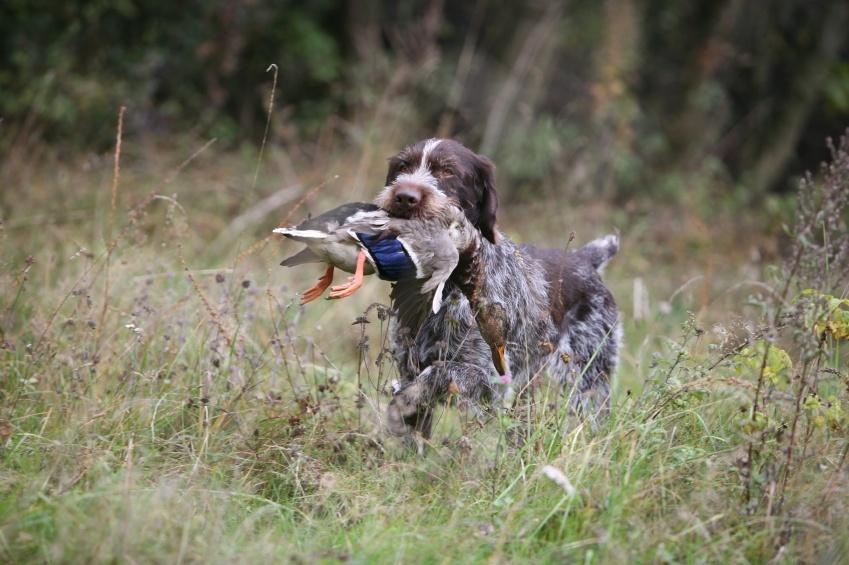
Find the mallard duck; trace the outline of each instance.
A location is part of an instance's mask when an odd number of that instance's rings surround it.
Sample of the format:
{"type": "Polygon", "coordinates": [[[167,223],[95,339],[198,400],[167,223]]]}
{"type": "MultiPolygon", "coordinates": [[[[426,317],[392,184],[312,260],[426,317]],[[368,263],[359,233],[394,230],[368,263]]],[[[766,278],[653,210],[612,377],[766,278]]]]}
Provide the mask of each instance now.
{"type": "Polygon", "coordinates": [[[337,299],[351,295],[362,285],[363,277],[376,272],[381,279],[392,281],[416,281],[410,286],[419,295],[435,292],[429,308],[436,313],[441,305],[443,286],[459,261],[459,254],[470,242],[474,229],[468,222],[462,210],[450,205],[443,206],[427,219],[409,219],[393,218],[373,204],[358,202],[344,205],[290,228],[278,228],[273,231],[307,244],[307,248],[283,261],[280,265],[291,266],[312,262],[323,262],[329,264],[318,283],[303,293],[301,303],[305,304],[317,298],[331,285],[335,267],[354,274],[348,283],[332,287],[327,299],[337,299]]]}
{"type": "MultiPolygon", "coordinates": [[[[457,220],[454,234],[448,229],[449,237],[459,252],[454,260],[449,274],[452,281],[469,302],[481,336],[490,349],[492,362],[504,382],[509,382],[510,372],[507,350],[511,321],[517,314],[500,293],[490,293],[488,285],[501,284],[491,280],[492,272],[485,267],[485,252],[497,248],[482,237],[480,232],[468,223],[463,215],[463,220],[457,220]]],[[[420,295],[422,283],[418,278],[403,278],[394,284],[390,296],[400,327],[408,328],[411,336],[415,337],[431,312],[427,304],[422,302],[420,295]]],[[[441,297],[441,288],[436,295],[441,297]]],[[[431,310],[435,314],[438,308],[431,310]]]]}
{"type": "MultiPolygon", "coordinates": [[[[300,303],[305,304],[321,296],[332,283],[335,267],[354,274],[355,279],[359,266],[360,276],[374,274],[375,270],[371,264],[360,263],[361,249],[355,238],[347,231],[351,224],[358,223],[376,229],[386,225],[389,219],[387,213],[373,204],[362,202],[356,202],[343,205],[315,217],[308,219],[293,227],[274,229],[274,233],[282,233],[285,237],[307,244],[306,248],[281,262],[281,265],[289,267],[307,263],[326,263],[327,267],[316,284],[303,293],[300,303]]],[[[335,286],[329,298],[341,298],[333,294],[337,290],[335,286]]]]}

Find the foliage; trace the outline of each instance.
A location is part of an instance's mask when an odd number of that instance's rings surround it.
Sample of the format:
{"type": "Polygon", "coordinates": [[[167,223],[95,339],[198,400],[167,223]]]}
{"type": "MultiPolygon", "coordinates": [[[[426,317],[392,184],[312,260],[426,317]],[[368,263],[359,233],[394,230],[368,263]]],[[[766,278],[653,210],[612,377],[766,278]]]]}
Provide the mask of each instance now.
{"type": "Polygon", "coordinates": [[[849,340],[849,299],[836,298],[828,294],[819,294],[810,288],[800,294],[794,302],[801,298],[804,302],[803,324],[806,329],[815,332],[817,339],[822,340],[830,338],[837,340],[849,340]]]}
{"type": "Polygon", "coordinates": [[[276,64],[285,80],[280,80],[278,97],[285,105],[298,100],[305,122],[327,114],[314,106],[333,105],[332,86],[340,74],[342,59],[332,17],[339,4],[331,0],[306,4],[298,2],[255,3],[236,1],[169,3],[129,0],[115,2],[67,1],[58,10],[49,3],[10,0],[1,8],[0,33],[4,38],[1,54],[9,64],[0,75],[0,114],[12,123],[12,140],[25,141],[35,134],[51,142],[74,139],[68,150],[94,146],[107,150],[118,106],[128,106],[136,130],[157,132],[196,127],[206,134],[237,140],[239,126],[252,136],[264,121],[262,85],[268,65],[276,64]]]}
{"type": "Polygon", "coordinates": [[[275,89],[276,114],[270,122],[271,139],[291,147],[341,145],[354,152],[386,141],[392,146],[435,135],[456,137],[500,163],[502,193],[517,200],[540,196],[541,187],[552,185],[557,197],[586,201],[600,196],[629,202],[636,195],[681,199],[694,192],[745,193],[747,205],[772,189],[785,190],[789,174],[823,160],[822,138],[838,133],[849,114],[846,100],[849,11],[841,0],[767,2],[768,7],[728,1],[681,2],[661,0],[640,3],[633,0],[508,2],[495,11],[486,3],[356,1],[222,0],[173,4],[144,0],[99,1],[72,0],[57,7],[42,1],[9,0],[0,5],[0,126],[0,149],[34,153],[41,144],[60,145],[61,153],[108,151],[116,109],[127,105],[128,132],[158,143],[172,144],[175,134],[190,139],[215,137],[229,147],[258,142],[265,128],[270,90],[275,89]]]}
{"type": "Polygon", "coordinates": [[[786,390],[792,379],[793,364],[787,352],[763,339],[759,339],[751,346],[744,346],[733,358],[737,374],[746,376],[762,374],[763,378],[772,386],[780,390],[786,390]]]}

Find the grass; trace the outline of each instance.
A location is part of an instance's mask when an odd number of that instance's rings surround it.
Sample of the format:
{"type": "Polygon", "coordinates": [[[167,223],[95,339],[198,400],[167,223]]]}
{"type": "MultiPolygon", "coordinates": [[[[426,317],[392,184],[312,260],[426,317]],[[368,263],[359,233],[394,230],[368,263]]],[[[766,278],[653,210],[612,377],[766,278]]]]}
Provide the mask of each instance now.
{"type": "MultiPolygon", "coordinates": [[[[298,306],[294,293],[311,285],[321,268],[283,269],[276,264],[296,247],[265,238],[278,223],[374,193],[343,173],[379,184],[384,163],[367,164],[343,151],[302,156],[300,169],[281,148],[270,149],[255,188],[256,155],[188,149],[176,159],[128,140],[117,165],[111,156],[61,163],[41,154],[31,162],[6,163],[4,185],[16,187],[15,197],[3,196],[0,411],[0,555],[5,562],[512,562],[835,562],[849,557],[847,500],[846,350],[835,336],[809,344],[810,329],[783,316],[768,269],[794,241],[759,232],[765,218],[723,209],[722,205],[636,204],[624,211],[599,202],[553,210],[529,203],[504,205],[500,225],[513,239],[558,246],[575,230],[578,244],[620,226],[624,248],[604,275],[622,306],[626,337],[612,417],[595,433],[559,411],[559,391],[543,382],[535,388],[529,440],[521,449],[504,440],[513,422],[508,411],[477,422],[455,397],[440,415],[433,443],[423,458],[408,451],[380,426],[394,372],[388,357],[384,309],[388,288],[376,279],[346,301],[298,306]],[[319,189],[296,211],[304,187],[282,208],[253,220],[250,229],[227,240],[217,238],[254,203],[286,186],[318,186],[338,171],[343,177],[319,189]],[[788,354],[790,368],[764,348],[766,344],[788,354]],[[648,300],[632,301],[637,286],[648,300]]],[[[391,154],[390,142],[367,153],[391,154]]]]}

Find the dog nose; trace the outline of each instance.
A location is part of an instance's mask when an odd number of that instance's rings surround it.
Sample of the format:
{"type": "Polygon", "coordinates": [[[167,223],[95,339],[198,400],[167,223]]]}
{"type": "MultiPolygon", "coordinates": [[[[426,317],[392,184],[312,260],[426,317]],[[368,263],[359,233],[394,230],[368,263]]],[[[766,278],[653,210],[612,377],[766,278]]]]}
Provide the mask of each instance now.
{"type": "Polygon", "coordinates": [[[413,209],[420,203],[422,196],[420,191],[412,187],[406,187],[396,190],[394,197],[395,205],[402,210],[408,211],[413,209]]]}

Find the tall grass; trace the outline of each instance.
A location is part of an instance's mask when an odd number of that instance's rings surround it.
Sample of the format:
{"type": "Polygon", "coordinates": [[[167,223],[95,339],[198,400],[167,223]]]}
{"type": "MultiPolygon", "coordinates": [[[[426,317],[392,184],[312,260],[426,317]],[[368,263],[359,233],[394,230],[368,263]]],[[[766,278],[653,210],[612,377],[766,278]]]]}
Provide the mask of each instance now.
{"type": "MultiPolygon", "coordinates": [[[[264,237],[285,214],[259,218],[256,229],[232,241],[212,241],[241,210],[238,197],[256,173],[254,157],[189,150],[174,170],[127,143],[121,160],[97,159],[88,169],[64,165],[21,174],[29,189],[3,219],[0,375],[0,556],[7,562],[412,562],[836,562],[849,558],[847,458],[846,268],[847,142],[844,138],[827,170],[801,184],[797,220],[788,228],[789,258],[760,276],[729,247],[713,251],[685,248],[674,262],[645,265],[644,253],[659,232],[642,231],[644,219],[623,225],[624,247],[606,276],[623,307],[627,335],[613,416],[596,432],[560,412],[559,390],[542,381],[533,390],[530,434],[522,448],[506,442],[506,430],[518,424],[507,409],[479,422],[455,396],[449,399],[424,458],[412,453],[380,425],[394,372],[387,348],[386,289],[375,280],[347,301],[298,307],[294,293],[310,285],[317,272],[284,270],[276,265],[286,250],[264,237]],[[657,300],[639,321],[629,317],[631,277],[642,277],[657,300]],[[677,287],[700,271],[705,281],[677,287]],[[709,259],[728,249],[728,262],[709,259]]],[[[538,226],[565,220],[552,214],[529,222],[507,206],[501,225],[518,239],[548,244],[538,226]]],[[[331,185],[305,203],[316,210],[357,196],[331,185]]],[[[304,175],[306,187],[326,179],[329,161],[346,170],[344,156],[332,156],[304,175]]],[[[598,234],[594,221],[575,213],[568,222],[588,239],[598,234]]],[[[279,189],[266,178],[259,178],[256,197],[279,189]]],[[[369,174],[380,183],[380,165],[369,174]]]]}

